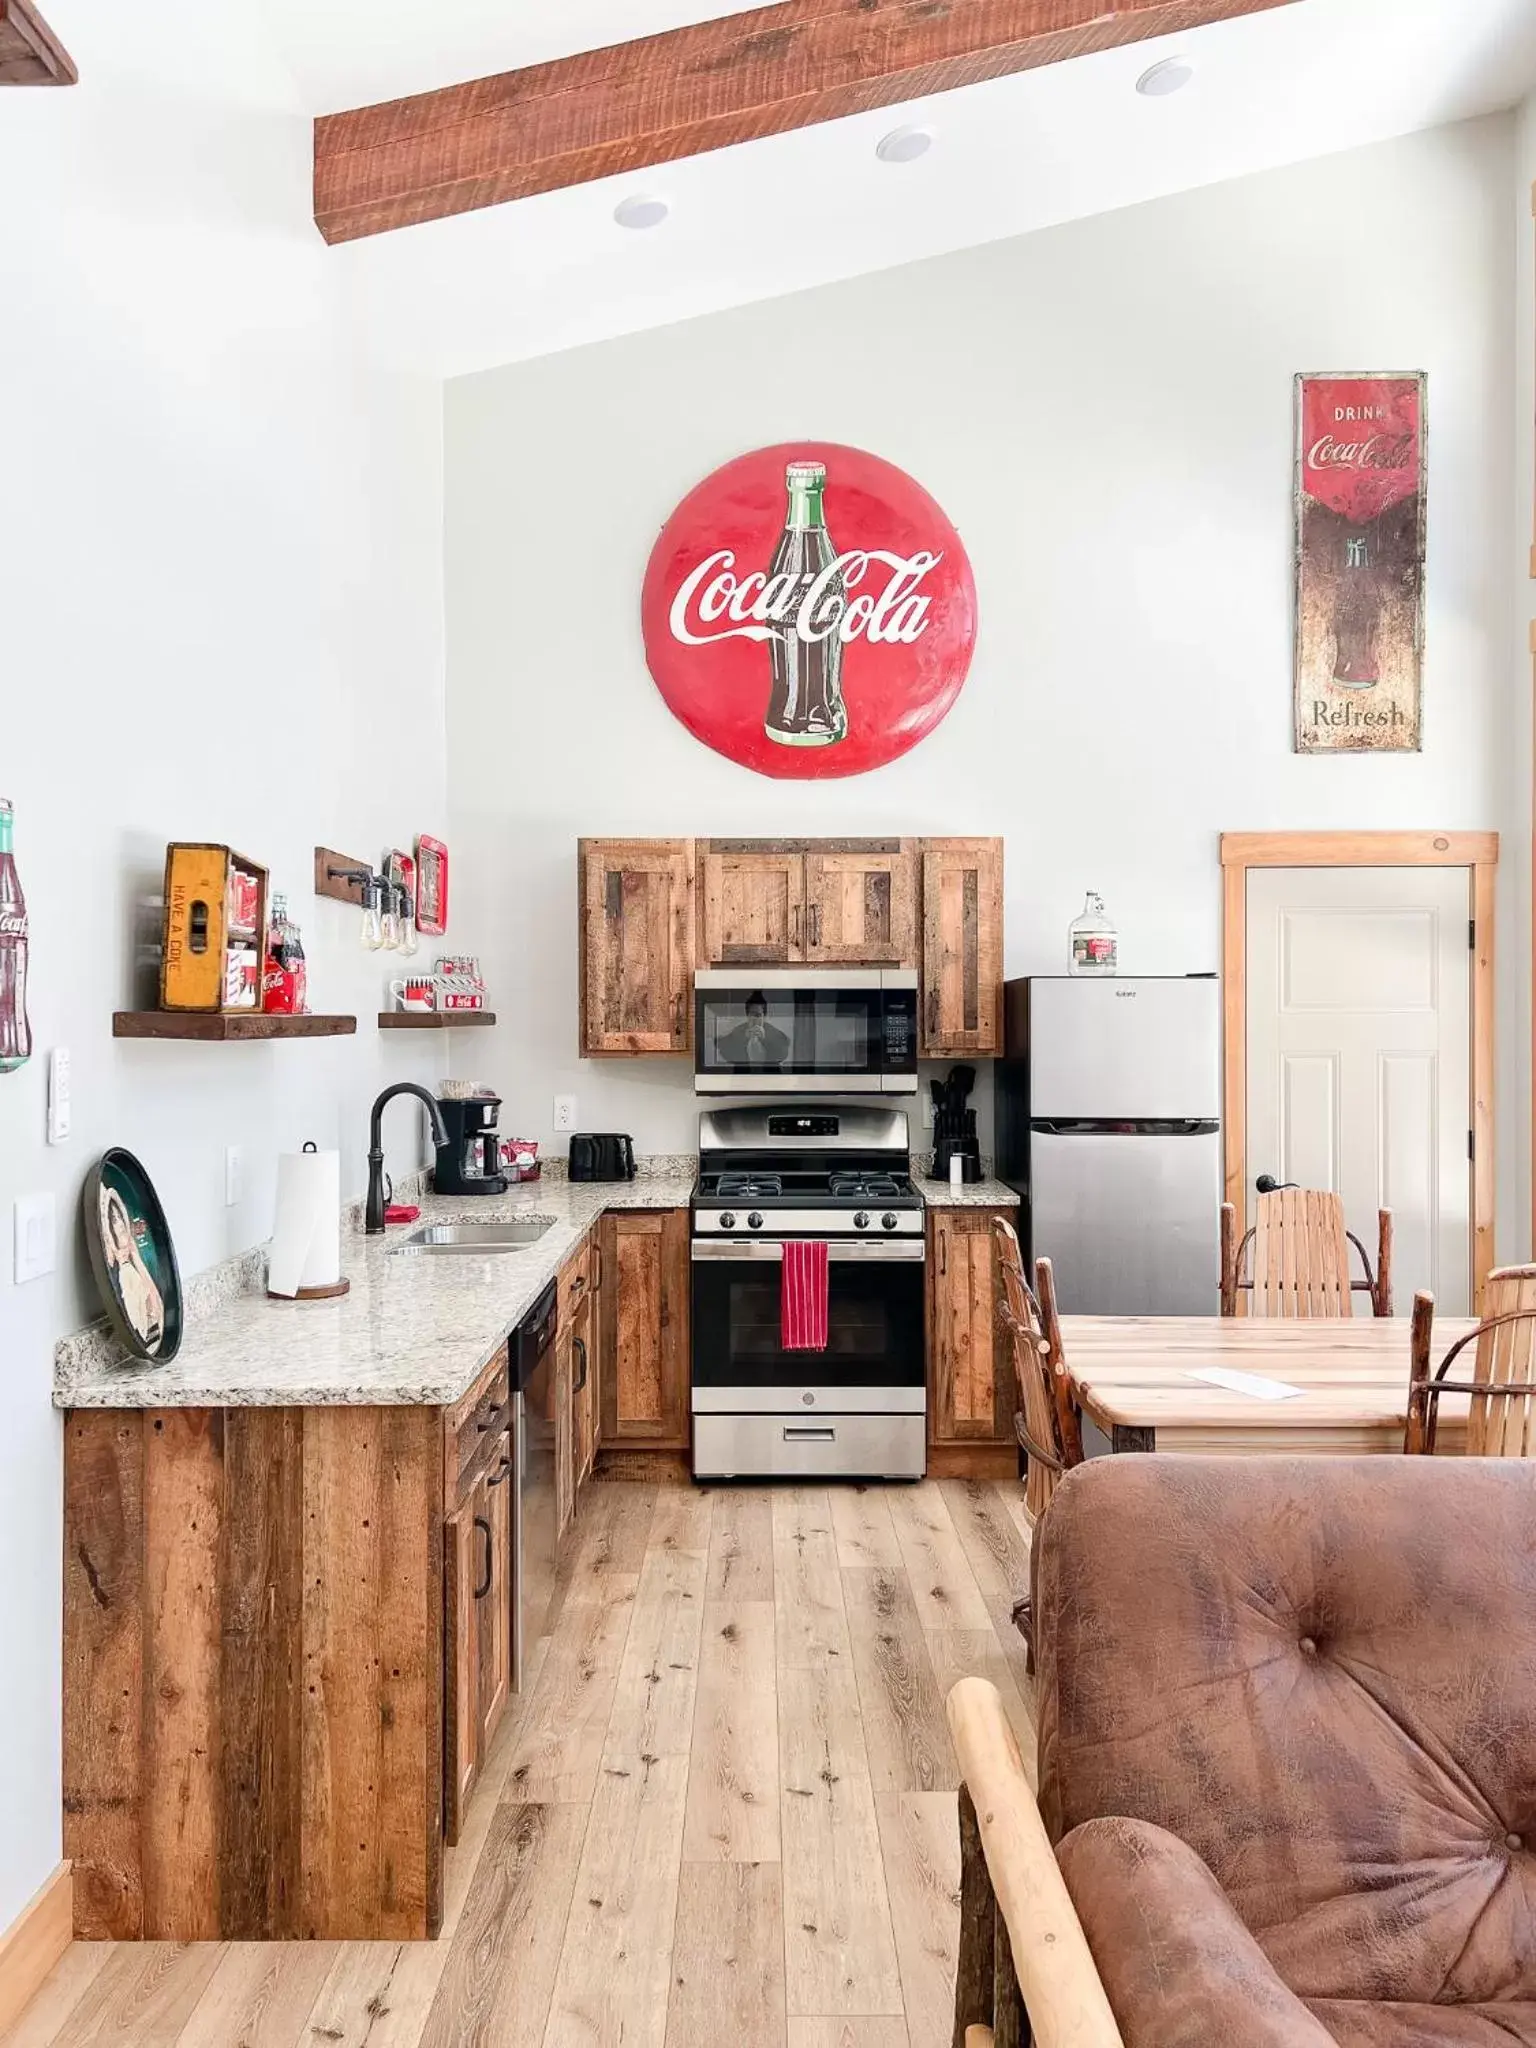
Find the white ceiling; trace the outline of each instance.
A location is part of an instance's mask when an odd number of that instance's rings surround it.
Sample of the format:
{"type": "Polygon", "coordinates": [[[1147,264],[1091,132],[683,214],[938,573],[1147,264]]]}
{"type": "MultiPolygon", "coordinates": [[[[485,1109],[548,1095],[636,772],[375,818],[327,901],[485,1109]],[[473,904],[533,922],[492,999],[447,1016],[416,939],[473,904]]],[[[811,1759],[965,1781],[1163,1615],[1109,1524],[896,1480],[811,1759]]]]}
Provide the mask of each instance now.
{"type": "MultiPolygon", "coordinates": [[[[341,246],[333,251],[392,356],[412,367],[450,376],[789,292],[1508,106],[1536,86],[1536,7],[1531,0],[1305,0],[1266,13],[671,164],[341,246]],[[1176,50],[1196,60],[1196,81],[1172,99],[1139,97],[1133,83],[1149,64],[1176,50]],[[917,118],[934,127],[938,141],[925,158],[904,166],[877,162],[874,143],[894,126],[917,118]],[[616,201],[638,191],[665,195],[673,211],[661,228],[638,233],[613,223],[616,201]]],[[[735,0],[456,0],[263,0],[282,53],[314,111],[331,111],[743,9],[735,0]]]]}

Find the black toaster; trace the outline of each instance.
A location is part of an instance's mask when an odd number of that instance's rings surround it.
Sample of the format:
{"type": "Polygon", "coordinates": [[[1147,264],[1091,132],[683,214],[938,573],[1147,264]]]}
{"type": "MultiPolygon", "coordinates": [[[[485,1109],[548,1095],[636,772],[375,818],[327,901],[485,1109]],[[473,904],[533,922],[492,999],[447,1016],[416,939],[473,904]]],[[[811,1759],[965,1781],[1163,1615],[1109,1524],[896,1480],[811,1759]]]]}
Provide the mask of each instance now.
{"type": "Polygon", "coordinates": [[[571,1136],[569,1154],[569,1179],[574,1182],[628,1181],[636,1177],[632,1138],[627,1134],[603,1133],[576,1133],[571,1136]]]}

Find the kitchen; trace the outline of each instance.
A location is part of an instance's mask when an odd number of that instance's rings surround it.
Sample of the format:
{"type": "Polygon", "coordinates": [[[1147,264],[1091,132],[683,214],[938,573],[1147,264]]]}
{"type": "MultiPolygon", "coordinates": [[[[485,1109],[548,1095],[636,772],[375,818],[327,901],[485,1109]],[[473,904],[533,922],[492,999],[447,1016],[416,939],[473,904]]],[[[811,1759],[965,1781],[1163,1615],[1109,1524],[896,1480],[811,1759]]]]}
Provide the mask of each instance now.
{"type": "MultiPolygon", "coordinates": [[[[297,229],[309,178],[309,110],[382,98],[411,84],[368,74],[297,101],[257,31],[174,11],[188,81],[156,76],[107,8],[49,8],[83,66],[80,112],[28,106],[2,144],[17,179],[59,182],[58,206],[7,223],[8,260],[57,308],[67,343],[22,322],[0,348],[37,410],[14,427],[34,490],[6,523],[19,687],[6,693],[17,855],[31,913],[33,1061],[0,1084],[0,1197],[53,1196],[55,1270],[0,1290],[6,1356],[4,1633],[16,1650],[0,1768],[0,1923],[9,1924],[61,1856],[64,1443],[53,1405],[55,1349],[98,1313],[75,1218],[83,1172],[111,1144],[143,1160],[166,1207],[187,1281],[267,1241],[281,1156],[310,1142],[341,1157],[346,1200],[364,1196],[371,1104],[393,1082],[492,1084],[504,1133],[537,1139],[547,1178],[483,1204],[487,1217],[551,1214],[570,1132],[628,1132],[641,1170],[600,1222],[572,1218],[503,1264],[558,1280],[583,1240],[599,1323],[616,1269],[647,1290],[679,1286],[690,1198],[703,1102],[687,1050],[614,1058],[583,1047],[578,843],[666,842],[699,851],[721,841],[1000,842],[995,982],[1066,971],[1068,926],[1094,887],[1110,906],[1126,975],[1183,977],[1221,969],[1224,830],[1502,830],[1496,1208],[1501,1254],[1519,1251],[1528,1191],[1518,869],[1527,808],[1518,761],[1529,672],[1510,513],[1529,472],[1529,249],[1509,218],[1534,173],[1528,131],[1496,94],[1444,101],[1446,126],[1329,131],[1338,157],[1254,148],[1192,190],[1167,177],[969,249],[910,215],[912,186],[869,190],[873,269],[847,277],[820,247],[729,306],[642,235],[620,240],[603,283],[619,307],[607,330],[561,269],[542,310],[515,303],[472,333],[461,296],[377,268],[348,304],[297,229]],[[966,685],[921,744],[862,775],[767,779],[699,742],[652,682],[641,641],[641,589],[658,532],[697,482],[740,454],[808,434],[878,453],[921,482],[960,533],[976,579],[977,642],[966,685]],[[1292,376],[1317,364],[1426,368],[1434,388],[1423,752],[1306,760],[1291,737],[1292,376]],[[251,850],[302,926],[314,1011],[358,1018],[352,1037],[230,1045],[114,1040],[113,1013],[151,1006],[166,843],[199,834],[251,850]],[[401,964],[358,945],[359,907],[312,890],[318,843],[373,861],[423,832],[451,850],[451,919],[420,951],[478,957],[496,1024],[433,1032],[374,1028],[401,964]],[[71,1051],[73,1136],[47,1146],[47,1053],[71,1051]],[[466,323],[451,347],[423,334],[433,307],[466,323]],[[373,353],[370,305],[402,348],[373,353]],[[1361,266],[1354,222],[1372,220],[1371,263],[1361,266]]],[[[673,1361],[636,1375],[624,1455],[679,1465],[690,1434],[673,1361]]],[[[969,1063],[983,1159],[995,1158],[996,1052],[950,1040],[920,1055],[909,1148],[929,1152],[929,1082],[969,1063]]],[[[1007,1431],[970,1390],[953,1422],[925,1424],[956,1473],[1007,1452],[1007,1431]]],[[[399,1193],[430,1159],[424,1113],[399,1102],[384,1113],[385,1162],[399,1193]]],[[[452,1289],[454,1260],[398,1259],[391,1288],[452,1289]]],[[[238,1316],[314,1329],[331,1310],[251,1303],[238,1316]]],[[[783,254],[797,243],[731,188],[726,201],[783,254]]],[[[422,1374],[423,1401],[451,1410],[457,1380],[422,1374]]],[[[945,136],[913,174],[947,173],[945,136]]]]}

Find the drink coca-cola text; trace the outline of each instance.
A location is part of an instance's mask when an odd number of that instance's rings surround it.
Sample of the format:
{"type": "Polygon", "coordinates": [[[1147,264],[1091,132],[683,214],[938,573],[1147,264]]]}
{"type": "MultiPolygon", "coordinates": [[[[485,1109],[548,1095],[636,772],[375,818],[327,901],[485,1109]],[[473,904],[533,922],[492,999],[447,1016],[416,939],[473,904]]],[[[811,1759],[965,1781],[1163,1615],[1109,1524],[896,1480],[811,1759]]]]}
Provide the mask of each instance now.
{"type": "Polygon", "coordinates": [[[1307,455],[1308,466],[1318,469],[1400,470],[1407,468],[1417,460],[1416,438],[1413,434],[1373,435],[1361,440],[1339,440],[1331,433],[1325,433],[1312,444],[1307,455]]]}
{"type": "Polygon", "coordinates": [[[907,557],[876,548],[839,554],[813,578],[755,572],[737,577],[735,552],[723,549],[703,559],[680,584],[668,615],[672,634],[681,644],[698,646],[733,638],[768,641],[790,629],[807,646],[835,636],[845,645],[863,636],[874,644],[913,644],[927,628],[930,599],[916,594],[917,586],[944,557],[924,550],[907,557]],[[853,591],[876,562],[891,571],[881,592],[851,596],[844,606],[825,602],[839,586],[853,591]],[[723,619],[731,622],[715,631],[702,630],[723,619]]]}

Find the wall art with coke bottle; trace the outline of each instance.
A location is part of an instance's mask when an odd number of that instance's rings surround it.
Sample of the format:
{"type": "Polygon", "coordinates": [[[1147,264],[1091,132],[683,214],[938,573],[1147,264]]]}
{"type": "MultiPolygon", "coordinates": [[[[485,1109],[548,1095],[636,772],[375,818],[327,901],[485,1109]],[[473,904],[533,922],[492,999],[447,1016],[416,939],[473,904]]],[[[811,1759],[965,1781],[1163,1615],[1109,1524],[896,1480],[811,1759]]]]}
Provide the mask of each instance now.
{"type": "Polygon", "coordinates": [[[1296,379],[1297,440],[1295,630],[1295,751],[1417,751],[1421,748],[1425,565],[1425,375],[1302,375],[1296,379]]]}
{"type": "Polygon", "coordinates": [[[0,1075],[25,1065],[32,1051],[32,1034],[27,1011],[27,983],[29,956],[29,932],[28,911],[13,852],[13,813],[10,801],[0,797],[0,1075]]]}
{"type": "Polygon", "coordinates": [[[971,568],[959,534],[930,494],[897,467],[863,450],[810,440],[766,447],[727,463],[694,488],[667,521],[650,555],[641,601],[647,665],[668,707],[697,739],[748,768],[774,778],[836,778],[865,772],[903,755],[934,729],[950,710],[967,676],[976,634],[976,593],[971,568]]]}

